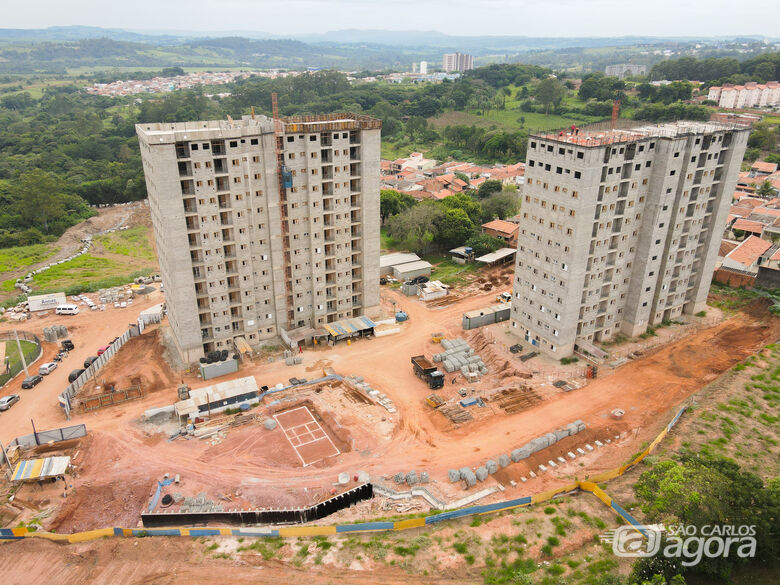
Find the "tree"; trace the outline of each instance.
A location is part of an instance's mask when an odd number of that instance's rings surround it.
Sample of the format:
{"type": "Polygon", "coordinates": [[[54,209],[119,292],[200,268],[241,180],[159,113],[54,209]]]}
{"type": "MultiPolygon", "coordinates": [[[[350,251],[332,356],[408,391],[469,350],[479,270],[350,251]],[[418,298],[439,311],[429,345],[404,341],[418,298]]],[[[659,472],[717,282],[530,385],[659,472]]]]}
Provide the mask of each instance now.
{"type": "Polygon", "coordinates": [[[479,233],[469,238],[464,245],[468,247],[472,247],[475,256],[481,256],[495,251],[505,246],[504,241],[498,238],[489,235],[485,233],[479,233]]]}
{"type": "Polygon", "coordinates": [[[503,189],[503,183],[499,180],[494,179],[490,179],[485,181],[480,185],[478,189],[477,194],[479,198],[485,198],[492,194],[492,193],[499,192],[503,189]]]}
{"type": "Polygon", "coordinates": [[[465,193],[456,193],[441,200],[441,205],[447,209],[462,209],[467,215],[473,224],[477,225],[480,221],[482,216],[482,209],[479,203],[469,195],[465,193]]]}
{"type": "Polygon", "coordinates": [[[412,196],[395,190],[388,190],[380,190],[380,217],[383,225],[388,218],[397,214],[413,206],[416,202],[412,196]]]}
{"type": "Polygon", "coordinates": [[[470,180],[468,176],[464,173],[460,172],[455,172],[455,177],[465,182],[467,186],[470,184],[470,180]]]}
{"type": "Polygon", "coordinates": [[[436,240],[438,244],[442,245],[448,248],[456,247],[461,245],[473,234],[475,227],[471,220],[464,210],[459,208],[447,209],[439,225],[436,240]]]}
{"type": "Polygon", "coordinates": [[[437,231],[437,227],[444,215],[442,207],[435,202],[426,201],[416,205],[390,218],[387,224],[387,231],[388,235],[400,241],[406,249],[418,253],[422,253],[432,244],[437,231]]]}
{"type": "Polygon", "coordinates": [[[520,199],[516,191],[506,189],[502,191],[493,193],[488,197],[481,201],[482,211],[482,221],[486,222],[496,218],[501,219],[505,219],[514,216],[520,208],[520,199]]]}
{"type": "Polygon", "coordinates": [[[756,194],[762,197],[766,197],[767,198],[772,197],[776,194],[772,184],[769,180],[765,180],[762,184],[756,188],[756,194]]]}
{"type": "Polygon", "coordinates": [[[566,94],[566,90],[559,80],[553,77],[549,77],[540,82],[536,89],[535,97],[537,101],[544,105],[546,109],[546,113],[549,114],[550,106],[557,108],[560,104],[566,94]]]}
{"type": "MultiPolygon", "coordinates": [[[[696,453],[684,452],[678,459],[661,461],[642,474],[634,487],[649,521],[691,525],[699,528],[728,525],[754,526],[757,560],[773,561],[780,556],[780,543],[774,527],[780,511],[780,482],[775,480],[766,485],[759,476],[743,470],[732,460],[702,452],[696,453]]],[[[728,577],[732,568],[747,560],[736,555],[712,558],[706,556],[696,565],[689,568],[693,572],[728,577]]],[[[656,572],[659,565],[648,565],[656,572]]],[[[663,556],[657,561],[663,564],[663,556]]]]}
{"type": "Polygon", "coordinates": [[[37,168],[21,175],[14,189],[14,195],[17,200],[18,212],[26,224],[32,226],[42,226],[44,233],[49,233],[49,221],[65,212],[65,208],[62,194],[59,190],[57,178],[49,173],[37,168]]]}

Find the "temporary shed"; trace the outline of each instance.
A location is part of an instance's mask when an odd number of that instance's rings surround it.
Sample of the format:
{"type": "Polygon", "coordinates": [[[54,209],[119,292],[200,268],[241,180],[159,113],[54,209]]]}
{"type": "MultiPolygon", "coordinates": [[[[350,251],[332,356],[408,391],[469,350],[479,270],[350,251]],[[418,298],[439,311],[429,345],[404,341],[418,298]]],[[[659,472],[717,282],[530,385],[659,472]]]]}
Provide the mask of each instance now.
{"type": "Polygon", "coordinates": [[[508,262],[512,261],[517,250],[513,248],[501,248],[493,252],[477,258],[476,261],[485,263],[486,264],[495,264],[508,262]]]}
{"type": "Polygon", "coordinates": [[[329,340],[336,341],[349,338],[360,337],[373,333],[376,324],[372,320],[365,316],[360,316],[354,318],[341,320],[323,325],[323,329],[328,333],[329,340]]]}
{"type": "Polygon", "coordinates": [[[510,312],[511,306],[506,303],[500,303],[483,309],[478,309],[464,313],[462,319],[462,326],[464,330],[468,330],[483,326],[508,320],[510,316],[510,312]]]}
{"type": "Polygon", "coordinates": [[[162,319],[163,315],[163,303],[159,303],[142,311],[139,315],[139,320],[143,322],[146,325],[154,323],[160,323],[162,319]]]}
{"type": "Polygon", "coordinates": [[[57,456],[28,460],[22,460],[17,464],[12,476],[12,481],[35,481],[63,476],[67,470],[71,459],[69,456],[57,456]]]}
{"type": "Polygon", "coordinates": [[[177,416],[181,421],[220,412],[226,408],[245,402],[256,400],[259,394],[257,382],[253,376],[248,376],[189,391],[189,399],[179,401],[174,404],[174,409],[177,416]]]}
{"type": "Polygon", "coordinates": [[[465,264],[470,261],[474,259],[473,247],[461,246],[448,251],[450,252],[452,261],[461,264],[465,264]]]}
{"type": "Polygon", "coordinates": [[[490,324],[495,323],[495,310],[492,306],[487,308],[479,309],[464,313],[462,317],[462,326],[464,330],[468,330],[484,326],[490,324]]]}
{"type": "Polygon", "coordinates": [[[385,276],[393,274],[393,269],[395,266],[411,262],[419,261],[420,259],[418,255],[413,253],[390,253],[392,254],[380,255],[380,276],[385,276]]]}
{"type": "Polygon", "coordinates": [[[397,265],[393,267],[393,273],[394,277],[400,280],[406,280],[414,278],[418,276],[430,276],[432,270],[432,266],[429,262],[422,260],[418,260],[413,262],[397,265]]]}
{"type": "Polygon", "coordinates": [[[44,310],[50,310],[55,309],[58,305],[67,304],[65,292],[63,292],[29,296],[27,300],[29,311],[34,312],[44,310]]]}
{"type": "Polygon", "coordinates": [[[449,290],[448,286],[443,284],[439,281],[429,281],[429,282],[418,285],[418,295],[421,300],[428,301],[443,297],[447,295],[449,290]]]}

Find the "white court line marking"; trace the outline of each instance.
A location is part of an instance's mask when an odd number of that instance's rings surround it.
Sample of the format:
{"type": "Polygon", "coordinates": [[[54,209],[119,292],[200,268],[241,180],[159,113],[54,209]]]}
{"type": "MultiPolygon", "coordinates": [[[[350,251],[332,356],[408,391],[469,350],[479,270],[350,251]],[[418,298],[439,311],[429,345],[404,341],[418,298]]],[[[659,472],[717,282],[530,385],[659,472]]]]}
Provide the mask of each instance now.
{"type": "MultiPolygon", "coordinates": [[[[282,428],[288,441],[295,451],[302,463],[304,467],[322,460],[326,457],[307,463],[306,463],[297,448],[302,447],[309,444],[327,439],[335,451],[335,454],[328,456],[335,456],[340,454],[340,450],[335,445],[332,440],[313,416],[306,406],[302,406],[295,409],[283,412],[273,417],[282,428]],[[321,430],[324,436],[320,438],[297,445],[293,444],[287,431],[297,431],[301,426],[305,427],[313,422],[316,426],[315,430],[321,430]],[[287,428],[279,420],[279,416],[289,413],[297,411],[302,409],[305,410],[311,420],[304,423],[287,428]]],[[[306,432],[312,432],[306,429],[306,432]]],[[[294,437],[298,438],[299,434],[294,437]]]]}

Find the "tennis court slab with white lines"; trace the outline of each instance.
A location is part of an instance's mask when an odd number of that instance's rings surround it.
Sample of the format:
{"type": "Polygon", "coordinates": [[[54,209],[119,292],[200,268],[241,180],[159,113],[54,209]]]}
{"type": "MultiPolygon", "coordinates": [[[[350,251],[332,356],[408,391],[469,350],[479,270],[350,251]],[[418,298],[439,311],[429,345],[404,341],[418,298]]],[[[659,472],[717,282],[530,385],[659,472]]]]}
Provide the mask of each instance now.
{"type": "Polygon", "coordinates": [[[306,406],[302,406],[274,415],[274,418],[279,425],[304,466],[310,465],[326,458],[340,454],[339,450],[325,431],[306,406]]]}

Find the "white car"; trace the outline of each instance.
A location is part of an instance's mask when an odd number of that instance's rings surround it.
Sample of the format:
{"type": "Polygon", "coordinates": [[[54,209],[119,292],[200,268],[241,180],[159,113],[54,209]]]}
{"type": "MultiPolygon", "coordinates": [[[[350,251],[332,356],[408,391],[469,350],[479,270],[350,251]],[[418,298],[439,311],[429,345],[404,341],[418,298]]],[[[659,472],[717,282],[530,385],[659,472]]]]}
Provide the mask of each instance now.
{"type": "Polygon", "coordinates": [[[120,304],[117,300],[115,303],[114,301],[114,308],[120,308],[120,304]]]}
{"type": "Polygon", "coordinates": [[[57,368],[57,362],[49,362],[42,364],[39,368],[39,375],[47,375],[57,368]]]}
{"type": "Polygon", "coordinates": [[[127,306],[127,302],[124,301],[120,303],[120,307],[122,308],[126,308],[127,306]]]}

